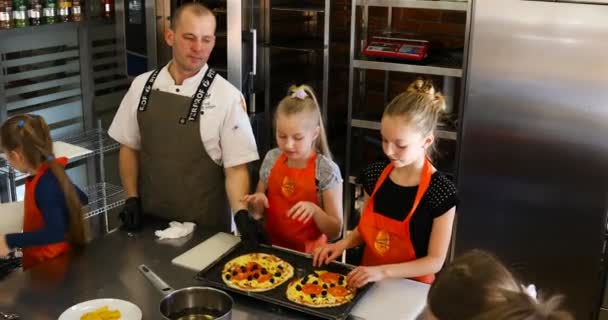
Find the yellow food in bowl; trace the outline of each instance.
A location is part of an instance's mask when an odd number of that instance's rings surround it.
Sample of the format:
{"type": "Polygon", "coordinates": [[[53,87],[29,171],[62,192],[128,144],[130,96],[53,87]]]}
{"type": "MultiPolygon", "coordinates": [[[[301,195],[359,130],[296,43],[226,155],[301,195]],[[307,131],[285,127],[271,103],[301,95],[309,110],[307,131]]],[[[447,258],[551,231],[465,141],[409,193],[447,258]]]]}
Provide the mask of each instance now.
{"type": "Polygon", "coordinates": [[[104,306],[91,312],[88,312],[84,314],[80,317],[80,320],[120,320],[121,316],[121,314],[119,310],[109,310],[108,306],[104,306]]]}

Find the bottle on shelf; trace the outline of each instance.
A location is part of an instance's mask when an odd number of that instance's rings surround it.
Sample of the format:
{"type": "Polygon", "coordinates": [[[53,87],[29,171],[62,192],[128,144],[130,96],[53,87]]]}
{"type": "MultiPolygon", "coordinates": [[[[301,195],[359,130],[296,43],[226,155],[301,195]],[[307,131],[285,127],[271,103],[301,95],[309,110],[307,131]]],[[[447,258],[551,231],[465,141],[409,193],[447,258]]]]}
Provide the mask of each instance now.
{"type": "Polygon", "coordinates": [[[28,12],[29,24],[33,26],[36,26],[41,24],[42,20],[42,1],[40,0],[29,0],[29,7],[28,12]]]}
{"type": "Polygon", "coordinates": [[[9,29],[11,28],[12,20],[12,0],[0,0],[0,29],[9,29]]]}
{"type": "Polygon", "coordinates": [[[59,22],[69,22],[70,20],[70,9],[72,2],[73,1],[63,0],[59,0],[58,3],[58,18],[59,22]]]}
{"type": "Polygon", "coordinates": [[[27,13],[27,4],[26,0],[13,0],[13,4],[12,8],[13,12],[13,23],[14,27],[18,28],[27,26],[28,24],[27,13]]]}
{"type": "Polygon", "coordinates": [[[101,0],[102,4],[102,17],[106,19],[112,19],[114,14],[114,5],[113,0],[101,0]]]}
{"type": "Polygon", "coordinates": [[[73,21],[78,22],[82,21],[82,4],[80,3],[84,2],[79,0],[74,0],[73,3],[71,11],[71,17],[73,21]]]}
{"type": "Polygon", "coordinates": [[[56,23],[56,17],[57,5],[56,0],[46,0],[44,1],[43,14],[43,22],[47,24],[52,24],[56,23]]]}

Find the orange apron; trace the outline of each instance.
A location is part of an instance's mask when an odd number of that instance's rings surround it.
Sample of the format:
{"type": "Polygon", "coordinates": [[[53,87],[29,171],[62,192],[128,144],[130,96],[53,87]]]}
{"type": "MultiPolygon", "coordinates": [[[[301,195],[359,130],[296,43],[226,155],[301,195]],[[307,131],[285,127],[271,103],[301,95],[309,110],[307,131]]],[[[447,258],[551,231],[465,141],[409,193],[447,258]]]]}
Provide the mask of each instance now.
{"type": "MultiPolygon", "coordinates": [[[[413,245],[410,236],[410,228],[409,223],[429,185],[432,175],[432,167],[428,159],[425,159],[418,188],[413,205],[410,211],[403,221],[398,221],[387,217],[374,211],[374,200],[376,192],[394,168],[392,162],[385,168],[376,184],[373,192],[364,211],[357,229],[365,243],[364,251],[361,265],[372,266],[407,262],[417,259],[413,245]]],[[[415,280],[431,284],[434,280],[434,274],[412,278],[415,280]]]]}
{"type": "MultiPolygon", "coordinates": [[[[44,162],[34,177],[26,179],[25,185],[24,214],[23,232],[31,232],[39,230],[43,228],[45,224],[42,214],[36,204],[35,194],[35,190],[38,183],[43,174],[48,171],[48,163],[44,162]]],[[[40,246],[36,246],[22,249],[23,254],[22,263],[24,269],[28,269],[37,264],[44,261],[58,256],[69,250],[69,245],[66,241],[57,243],[40,246]]],[[[67,163],[67,158],[64,157],[53,160],[65,167],[67,163]]]]}
{"type": "Polygon", "coordinates": [[[300,201],[308,201],[319,205],[315,180],[316,152],[307,161],[306,169],[290,168],[286,165],[287,157],[283,154],[278,158],[270,173],[268,181],[267,195],[270,207],[266,209],[265,224],[265,230],[272,244],[304,252],[310,253],[314,248],[327,244],[327,238],[318,228],[312,218],[306,223],[292,219],[287,216],[287,211],[300,201]]]}

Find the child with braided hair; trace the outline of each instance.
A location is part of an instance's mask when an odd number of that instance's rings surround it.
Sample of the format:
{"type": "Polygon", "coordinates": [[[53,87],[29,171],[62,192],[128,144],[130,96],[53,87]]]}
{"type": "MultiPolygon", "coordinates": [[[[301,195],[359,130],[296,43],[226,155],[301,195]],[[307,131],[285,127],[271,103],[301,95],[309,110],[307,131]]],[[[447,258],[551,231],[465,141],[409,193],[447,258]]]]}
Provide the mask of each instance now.
{"type": "Polygon", "coordinates": [[[42,117],[28,114],[21,114],[9,118],[0,128],[0,145],[11,166],[17,170],[30,175],[25,182],[23,233],[0,235],[0,256],[7,255],[11,249],[21,248],[23,252],[22,266],[27,269],[41,262],[58,256],[66,252],[73,246],[80,248],[84,246],[87,240],[83,218],[82,204],[87,202],[86,195],[71,182],[64,169],[67,163],[67,158],[54,158],[53,145],[48,125],[42,117]]]}

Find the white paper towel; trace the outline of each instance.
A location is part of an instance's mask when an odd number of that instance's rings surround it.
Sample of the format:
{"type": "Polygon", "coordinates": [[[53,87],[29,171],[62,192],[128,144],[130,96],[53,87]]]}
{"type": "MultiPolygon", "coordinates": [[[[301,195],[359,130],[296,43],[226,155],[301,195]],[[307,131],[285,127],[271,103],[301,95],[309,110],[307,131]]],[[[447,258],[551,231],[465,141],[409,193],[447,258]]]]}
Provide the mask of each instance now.
{"type": "Polygon", "coordinates": [[[169,227],[163,230],[159,230],[155,231],[155,235],[161,239],[159,240],[168,239],[175,239],[183,237],[188,235],[194,231],[195,224],[191,222],[186,222],[182,223],[173,221],[169,223],[169,227]]]}

